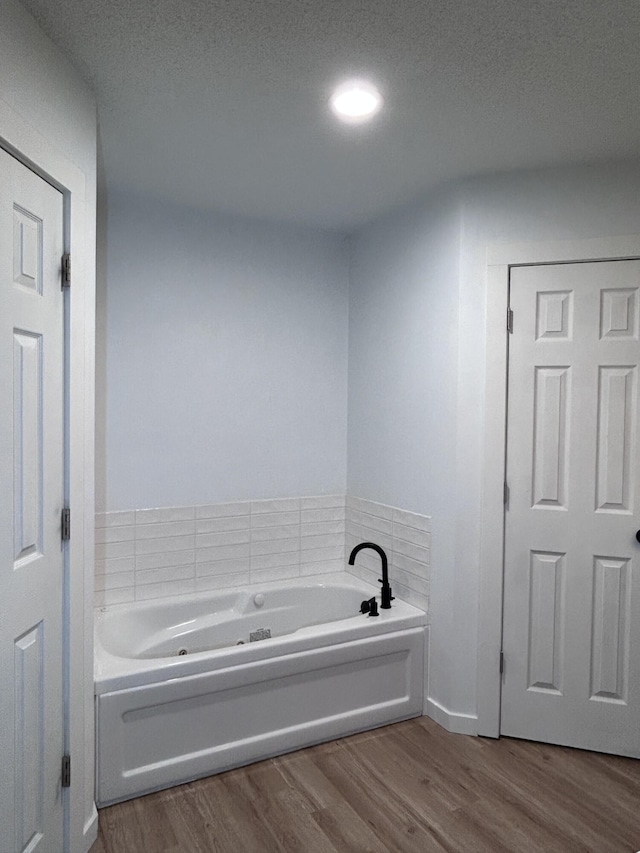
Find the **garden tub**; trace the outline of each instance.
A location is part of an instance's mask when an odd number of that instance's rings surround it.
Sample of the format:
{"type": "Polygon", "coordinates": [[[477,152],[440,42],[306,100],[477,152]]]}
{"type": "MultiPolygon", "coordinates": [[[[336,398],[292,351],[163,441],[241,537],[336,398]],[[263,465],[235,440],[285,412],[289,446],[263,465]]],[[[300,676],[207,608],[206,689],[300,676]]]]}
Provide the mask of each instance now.
{"type": "Polygon", "coordinates": [[[334,574],[224,591],[97,608],[95,630],[96,678],[97,803],[102,806],[323,741],[421,714],[423,705],[425,612],[395,599],[392,608],[373,618],[360,612],[361,602],[379,593],[377,589],[347,574],[334,574]]]}

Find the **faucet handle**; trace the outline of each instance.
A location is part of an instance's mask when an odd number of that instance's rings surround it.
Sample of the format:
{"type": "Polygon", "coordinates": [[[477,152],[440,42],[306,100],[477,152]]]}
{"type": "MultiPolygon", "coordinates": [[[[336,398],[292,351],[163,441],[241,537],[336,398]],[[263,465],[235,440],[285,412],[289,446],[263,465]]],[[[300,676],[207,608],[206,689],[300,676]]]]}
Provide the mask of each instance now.
{"type": "Polygon", "coordinates": [[[360,608],[360,612],[364,614],[366,613],[370,616],[379,616],[377,601],[374,595],[371,599],[362,601],[360,608]]]}

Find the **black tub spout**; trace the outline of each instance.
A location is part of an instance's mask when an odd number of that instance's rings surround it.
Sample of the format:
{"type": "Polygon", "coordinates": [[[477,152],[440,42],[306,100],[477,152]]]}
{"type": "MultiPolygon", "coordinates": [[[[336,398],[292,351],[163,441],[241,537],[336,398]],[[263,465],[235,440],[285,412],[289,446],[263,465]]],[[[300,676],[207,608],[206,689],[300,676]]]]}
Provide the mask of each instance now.
{"type": "Polygon", "coordinates": [[[380,555],[382,563],[382,579],[379,579],[382,585],[381,592],[381,609],[390,609],[392,600],[394,600],[388,578],[388,564],[387,557],[383,549],[375,543],[369,542],[363,542],[354,547],[349,557],[348,564],[354,565],[356,556],[359,551],[366,548],[372,549],[380,555]]]}

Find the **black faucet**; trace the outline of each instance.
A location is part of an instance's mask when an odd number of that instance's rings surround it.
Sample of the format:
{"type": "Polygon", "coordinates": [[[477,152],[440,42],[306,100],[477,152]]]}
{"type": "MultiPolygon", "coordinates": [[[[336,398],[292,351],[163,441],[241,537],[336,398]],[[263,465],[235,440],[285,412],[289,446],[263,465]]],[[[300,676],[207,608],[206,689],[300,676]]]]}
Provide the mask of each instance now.
{"type": "Polygon", "coordinates": [[[367,548],[373,549],[380,555],[382,563],[382,579],[378,580],[382,583],[381,596],[381,609],[391,609],[391,602],[394,598],[391,593],[391,589],[388,579],[388,564],[387,557],[383,549],[375,543],[369,542],[363,542],[354,547],[351,553],[348,561],[349,565],[354,565],[355,557],[360,550],[367,548]]]}

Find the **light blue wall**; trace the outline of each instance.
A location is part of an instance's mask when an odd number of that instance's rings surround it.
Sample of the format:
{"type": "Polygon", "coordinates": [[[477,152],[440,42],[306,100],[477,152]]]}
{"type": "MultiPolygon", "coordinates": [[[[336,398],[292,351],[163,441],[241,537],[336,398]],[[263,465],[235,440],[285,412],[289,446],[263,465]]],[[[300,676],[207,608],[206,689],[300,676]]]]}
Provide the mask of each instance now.
{"type": "Polygon", "coordinates": [[[486,251],[488,244],[556,240],[640,233],[640,163],[501,175],[462,182],[367,227],[346,243],[338,235],[225,219],[124,196],[109,200],[107,347],[107,459],[104,509],[344,491],[346,482],[351,494],[433,516],[430,683],[432,698],[454,713],[475,715],[485,343],[484,334],[486,251]]]}
{"type": "Polygon", "coordinates": [[[108,202],[106,317],[106,458],[102,507],[106,510],[345,492],[346,478],[347,313],[348,262],[344,239],[336,234],[225,218],[129,196],[115,196],[108,202]]]}
{"type": "Polygon", "coordinates": [[[431,680],[442,685],[450,678],[439,639],[449,636],[452,616],[448,604],[448,585],[454,564],[455,492],[458,357],[460,212],[455,200],[447,196],[429,199],[429,203],[391,215],[373,225],[352,241],[349,338],[348,492],[353,495],[432,516],[432,572],[437,571],[446,584],[432,583],[430,597],[431,644],[430,661],[431,680]]]}
{"type": "Polygon", "coordinates": [[[459,250],[459,214],[449,199],[434,199],[428,207],[413,208],[380,221],[352,239],[349,324],[349,400],[348,483],[351,494],[420,512],[432,510],[435,503],[446,498],[454,456],[456,425],[456,388],[446,379],[457,370],[458,269],[452,262],[459,250]]]}
{"type": "Polygon", "coordinates": [[[490,244],[560,240],[640,233],[640,163],[631,163],[496,176],[463,182],[399,215],[389,216],[365,229],[353,242],[350,291],[348,489],[352,494],[432,515],[433,535],[431,597],[430,696],[451,712],[475,715],[481,494],[485,368],[486,249],[490,244]]]}

